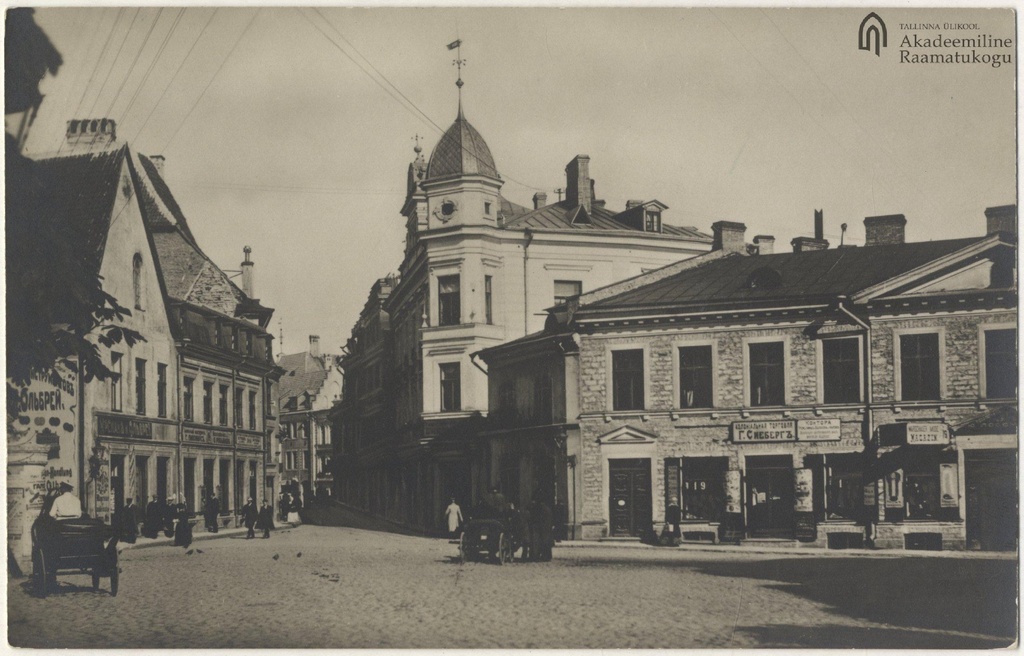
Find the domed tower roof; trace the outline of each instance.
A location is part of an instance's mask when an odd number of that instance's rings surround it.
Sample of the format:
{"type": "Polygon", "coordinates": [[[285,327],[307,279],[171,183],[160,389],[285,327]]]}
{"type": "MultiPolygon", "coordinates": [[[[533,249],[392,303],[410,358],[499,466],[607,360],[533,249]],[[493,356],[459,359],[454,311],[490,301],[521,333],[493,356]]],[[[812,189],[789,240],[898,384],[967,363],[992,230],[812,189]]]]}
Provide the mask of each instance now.
{"type": "Polygon", "coordinates": [[[427,169],[426,180],[462,175],[481,175],[500,179],[490,150],[480,133],[464,118],[460,108],[457,119],[444,134],[432,152],[427,169]]]}

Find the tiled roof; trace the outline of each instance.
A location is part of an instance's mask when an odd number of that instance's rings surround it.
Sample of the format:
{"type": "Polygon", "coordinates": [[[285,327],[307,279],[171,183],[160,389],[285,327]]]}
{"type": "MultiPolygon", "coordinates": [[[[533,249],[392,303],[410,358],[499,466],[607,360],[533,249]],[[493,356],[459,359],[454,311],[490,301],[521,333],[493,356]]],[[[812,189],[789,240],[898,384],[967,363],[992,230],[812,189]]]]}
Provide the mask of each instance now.
{"type": "MultiPolygon", "coordinates": [[[[181,209],[170,190],[155,166],[150,159],[139,153],[138,158],[146,174],[148,180],[164,205],[172,214],[173,221],[183,232],[188,239],[194,243],[195,240],[190,230],[186,219],[181,209]]],[[[152,210],[156,211],[156,206],[154,202],[152,210]]],[[[166,217],[161,217],[163,221],[168,222],[166,217]]],[[[152,203],[151,196],[148,201],[152,203]]],[[[145,196],[148,197],[148,191],[145,196]]]]}
{"type": "Polygon", "coordinates": [[[322,359],[313,356],[308,352],[295,354],[281,355],[278,365],[286,371],[280,378],[278,389],[278,398],[281,402],[307,392],[311,394],[317,394],[329,375],[322,359]]]}
{"type": "Polygon", "coordinates": [[[660,307],[715,304],[725,302],[746,302],[800,300],[850,295],[982,240],[983,238],[962,239],[766,255],[747,256],[736,254],[714,260],[663,279],[584,306],[581,311],[591,308],[660,307]],[[751,279],[759,279],[766,284],[751,286],[751,279]]]}
{"type": "Polygon", "coordinates": [[[457,175],[474,174],[500,178],[489,148],[481,135],[462,115],[461,109],[458,118],[444,134],[432,153],[428,165],[426,179],[434,179],[457,175]]]}
{"type": "Polygon", "coordinates": [[[47,210],[53,214],[54,225],[64,225],[72,233],[74,241],[81,244],[88,268],[98,274],[101,265],[116,195],[120,186],[120,173],[127,149],[123,148],[96,153],[37,160],[32,166],[34,176],[46,201],[47,210]]]}
{"type": "MultiPolygon", "coordinates": [[[[578,208],[569,201],[561,201],[533,210],[529,210],[512,221],[506,221],[503,227],[507,229],[531,229],[640,232],[644,231],[619,221],[615,217],[619,214],[593,203],[589,214],[589,222],[572,221],[578,208]]],[[[663,230],[661,234],[688,238],[710,243],[712,238],[694,228],[687,228],[663,224],[663,230]]]]}

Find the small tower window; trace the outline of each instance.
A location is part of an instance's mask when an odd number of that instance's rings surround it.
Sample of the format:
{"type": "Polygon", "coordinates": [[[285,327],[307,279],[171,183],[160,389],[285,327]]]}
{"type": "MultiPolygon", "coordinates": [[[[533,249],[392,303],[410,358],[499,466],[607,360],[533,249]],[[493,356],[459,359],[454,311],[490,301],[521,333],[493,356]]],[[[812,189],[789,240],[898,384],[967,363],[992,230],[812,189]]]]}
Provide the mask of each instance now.
{"type": "Polygon", "coordinates": [[[484,205],[484,211],[485,215],[490,216],[491,214],[491,202],[485,202],[484,205]]]}
{"type": "Polygon", "coordinates": [[[645,231],[652,232],[661,232],[661,212],[648,210],[645,214],[645,231]]]}
{"type": "Polygon", "coordinates": [[[133,263],[132,278],[134,305],[135,309],[142,310],[142,258],[140,254],[136,253],[133,258],[133,263]]]}

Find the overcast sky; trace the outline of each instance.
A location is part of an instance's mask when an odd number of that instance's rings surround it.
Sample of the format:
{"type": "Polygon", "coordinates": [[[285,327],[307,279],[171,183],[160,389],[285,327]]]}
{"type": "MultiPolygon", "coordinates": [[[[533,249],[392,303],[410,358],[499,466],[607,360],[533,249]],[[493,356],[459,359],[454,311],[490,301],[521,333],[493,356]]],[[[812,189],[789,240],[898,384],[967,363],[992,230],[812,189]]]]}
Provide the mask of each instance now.
{"type": "MultiPolygon", "coordinates": [[[[628,199],[659,199],[670,207],[664,221],[704,229],[721,219],[745,222],[749,235],[772,234],[783,251],[794,236],[812,233],[814,208],[824,208],[826,238],[838,244],[841,223],[849,224],[845,243],[862,244],[864,216],[903,212],[910,241],[981,235],[985,207],[1016,202],[1014,65],[900,63],[901,23],[975,23],[977,31],[918,30],[919,35],[1016,37],[1011,10],[878,10],[888,28],[888,46],[879,57],[856,46],[864,9],[336,9],[171,8],[38,9],[36,18],[66,60],[58,75],[44,82],[45,100],[28,143],[29,155],[56,150],[69,118],[116,118],[119,137],[144,154],[167,156],[165,174],[201,246],[223,269],[237,269],[245,244],[253,247],[258,298],[276,311],[271,331],[284,330],[284,352],[303,351],[312,332],[329,352],[343,345],[375,279],[398,270],[403,248],[404,180],[417,133],[428,153],[456,116],[455,70],[446,43],[462,38],[465,115],[489,143],[509,199],[527,206],[534,191],[564,187],[564,165],[577,153],[589,153],[598,196],[617,209],[628,199]]],[[[1015,50],[988,49],[984,53],[1015,54],[1015,50]]]]}

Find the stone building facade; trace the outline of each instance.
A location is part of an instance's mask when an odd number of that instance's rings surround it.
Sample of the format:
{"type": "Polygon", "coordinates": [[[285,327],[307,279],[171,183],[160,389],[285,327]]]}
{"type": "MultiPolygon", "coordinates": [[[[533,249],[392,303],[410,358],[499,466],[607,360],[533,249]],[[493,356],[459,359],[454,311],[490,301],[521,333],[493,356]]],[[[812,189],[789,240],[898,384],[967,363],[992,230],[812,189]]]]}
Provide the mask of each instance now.
{"type": "Polygon", "coordinates": [[[641,536],[662,525],[671,507],[679,506],[683,539],[725,540],[778,539],[839,548],[870,544],[884,548],[1014,548],[1016,536],[1016,357],[1015,207],[987,209],[988,234],[981,238],[904,244],[902,216],[868,218],[869,247],[836,249],[796,241],[793,254],[761,254],[744,244],[742,224],[716,223],[714,252],[580,297],[553,311],[547,331],[483,352],[495,409],[485,437],[492,452],[515,453],[522,485],[551,477],[531,471],[542,452],[555,464],[555,485],[545,494],[556,503],[565,498],[566,533],[571,537],[641,536]],[[553,421],[502,422],[502,387],[524,388],[524,377],[556,357],[565,363],[565,394],[578,397],[579,416],[559,416],[553,421]]]}

